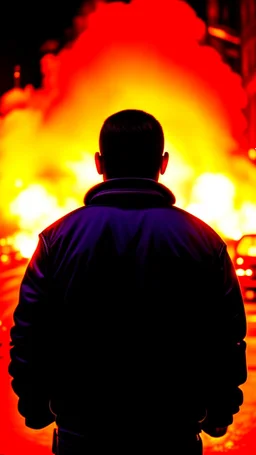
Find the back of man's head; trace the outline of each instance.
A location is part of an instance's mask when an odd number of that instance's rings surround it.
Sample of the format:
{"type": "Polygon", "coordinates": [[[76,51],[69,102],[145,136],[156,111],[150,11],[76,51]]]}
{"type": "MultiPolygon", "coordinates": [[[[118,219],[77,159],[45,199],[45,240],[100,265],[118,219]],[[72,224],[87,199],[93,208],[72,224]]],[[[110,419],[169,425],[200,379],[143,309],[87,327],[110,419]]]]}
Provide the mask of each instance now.
{"type": "Polygon", "coordinates": [[[103,161],[104,171],[106,178],[117,178],[132,177],[149,178],[153,179],[157,178],[161,164],[161,159],[164,148],[164,135],[163,130],[158,120],[153,116],[141,110],[132,109],[128,109],[115,113],[106,119],[101,129],[99,140],[100,153],[103,161]]]}

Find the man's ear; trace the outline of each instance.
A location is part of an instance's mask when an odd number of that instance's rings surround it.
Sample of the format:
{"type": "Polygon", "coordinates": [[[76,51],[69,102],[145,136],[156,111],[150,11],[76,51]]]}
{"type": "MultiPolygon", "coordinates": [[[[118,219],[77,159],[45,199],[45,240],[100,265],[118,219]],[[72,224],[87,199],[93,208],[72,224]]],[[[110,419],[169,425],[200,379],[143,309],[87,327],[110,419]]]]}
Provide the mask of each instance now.
{"type": "Polygon", "coordinates": [[[96,152],[94,157],[95,161],[96,168],[99,175],[102,175],[103,173],[103,168],[102,157],[99,152],[96,152]]]}
{"type": "Polygon", "coordinates": [[[165,173],[169,160],[169,153],[167,152],[165,152],[161,159],[160,172],[161,176],[162,175],[165,173]]]}

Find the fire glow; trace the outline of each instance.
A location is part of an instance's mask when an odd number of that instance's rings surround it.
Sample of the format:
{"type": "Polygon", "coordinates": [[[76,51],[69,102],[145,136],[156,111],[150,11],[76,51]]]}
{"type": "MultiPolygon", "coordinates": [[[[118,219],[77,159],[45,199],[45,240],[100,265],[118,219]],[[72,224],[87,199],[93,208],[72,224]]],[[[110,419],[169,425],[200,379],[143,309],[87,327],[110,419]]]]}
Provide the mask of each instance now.
{"type": "Polygon", "coordinates": [[[203,44],[207,27],[185,1],[177,0],[133,0],[130,4],[97,2],[89,15],[81,15],[74,20],[74,27],[80,28],[76,39],[56,55],[49,53],[41,59],[43,86],[39,89],[29,86],[23,89],[15,88],[2,97],[2,116],[0,125],[1,193],[0,208],[2,219],[15,228],[12,237],[14,245],[25,257],[29,257],[36,245],[38,232],[67,212],[80,206],[89,187],[101,181],[94,168],[93,153],[97,151],[99,130],[105,118],[116,111],[127,108],[143,109],[156,116],[164,128],[166,140],[165,148],[170,154],[169,168],[161,181],[175,193],[178,205],[206,221],[223,236],[235,239],[247,232],[256,232],[256,195],[254,189],[256,170],[245,158],[232,155],[237,149],[246,125],[242,111],[246,104],[246,98],[240,77],[229,68],[214,49],[203,44]]]}

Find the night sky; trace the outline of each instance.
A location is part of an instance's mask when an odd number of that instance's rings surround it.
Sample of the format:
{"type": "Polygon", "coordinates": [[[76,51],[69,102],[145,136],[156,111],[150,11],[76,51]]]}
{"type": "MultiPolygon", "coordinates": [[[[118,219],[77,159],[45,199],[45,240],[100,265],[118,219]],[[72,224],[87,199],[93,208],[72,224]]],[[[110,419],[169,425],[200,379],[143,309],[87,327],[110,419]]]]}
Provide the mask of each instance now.
{"type": "MultiPolygon", "coordinates": [[[[0,13],[0,96],[13,86],[13,69],[15,64],[20,64],[22,69],[21,76],[21,85],[33,84],[36,88],[41,84],[39,63],[41,55],[40,48],[48,40],[57,40],[61,48],[67,41],[68,31],[71,27],[74,16],[78,14],[81,6],[85,3],[91,3],[91,0],[84,1],[78,0],[67,1],[59,0],[44,0],[42,2],[23,0],[21,1],[15,0],[11,1],[1,2],[0,13]]],[[[186,0],[196,10],[198,15],[203,18],[205,17],[205,4],[206,0],[186,0]]],[[[122,0],[129,4],[129,0],[122,0]]],[[[107,0],[110,2],[115,0],[107,0]]]]}

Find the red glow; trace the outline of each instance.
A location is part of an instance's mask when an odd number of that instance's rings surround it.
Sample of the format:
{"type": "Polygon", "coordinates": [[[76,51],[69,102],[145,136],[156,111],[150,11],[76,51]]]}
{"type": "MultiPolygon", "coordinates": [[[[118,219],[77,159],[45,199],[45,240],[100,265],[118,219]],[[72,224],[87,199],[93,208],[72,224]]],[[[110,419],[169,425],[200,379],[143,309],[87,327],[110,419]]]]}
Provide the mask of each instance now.
{"type": "MultiPolygon", "coordinates": [[[[246,160],[231,156],[231,152],[238,147],[246,125],[243,110],[246,100],[240,77],[232,72],[213,48],[202,45],[206,32],[206,26],[185,1],[173,0],[133,0],[131,4],[98,2],[94,13],[82,15],[74,21],[77,39],[56,55],[57,43],[47,43],[41,52],[49,52],[42,58],[43,87],[37,90],[29,86],[24,89],[17,88],[5,94],[1,101],[2,115],[0,126],[0,163],[2,172],[0,183],[0,218],[17,224],[19,251],[31,253],[31,240],[37,242],[37,233],[49,223],[70,209],[82,204],[84,191],[99,179],[94,169],[93,154],[98,148],[98,134],[104,118],[117,110],[127,108],[141,108],[154,114],[163,125],[166,136],[166,148],[170,153],[170,165],[162,181],[176,193],[177,205],[185,208],[200,207],[202,213],[220,233],[245,231],[247,229],[256,231],[255,209],[256,199],[255,191],[256,171],[246,160]]],[[[17,413],[17,397],[11,393],[6,365],[2,363],[1,385],[3,410],[1,424],[1,453],[18,453],[43,455],[51,453],[52,426],[36,432],[24,426],[23,418],[17,413]]],[[[245,395],[246,412],[236,415],[229,434],[216,440],[203,434],[205,449],[212,448],[213,452],[226,452],[240,446],[248,455],[254,453],[255,435],[250,430],[255,419],[255,386],[250,375],[245,395]]],[[[7,300],[9,315],[17,302],[19,285],[23,272],[19,266],[19,274],[4,282],[10,284],[11,300],[7,300]]],[[[3,252],[1,265],[5,267],[6,253],[10,257],[10,253],[3,252]]],[[[6,246],[5,239],[0,239],[0,246],[6,246]]],[[[5,294],[1,288],[2,302],[5,294]]],[[[14,261],[22,258],[14,256],[14,261]]]]}
{"type": "Polygon", "coordinates": [[[224,30],[220,28],[212,27],[211,26],[207,28],[210,35],[224,40],[232,43],[236,45],[239,45],[240,43],[240,38],[230,34],[231,33],[228,33],[224,30]]]}
{"type": "Polygon", "coordinates": [[[16,222],[24,244],[24,232],[36,235],[44,226],[69,210],[80,205],[85,191],[100,179],[94,167],[93,154],[98,148],[98,133],[105,118],[116,110],[132,107],[145,110],[154,114],[162,124],[165,131],[166,147],[171,157],[167,172],[160,180],[175,192],[178,205],[191,211],[207,221],[223,235],[235,238],[256,224],[252,215],[255,210],[256,198],[253,188],[256,176],[254,170],[248,175],[248,163],[231,154],[238,149],[246,126],[243,109],[247,103],[241,80],[222,59],[219,53],[211,47],[203,44],[207,31],[205,24],[185,1],[175,0],[159,0],[157,7],[146,0],[133,0],[130,4],[97,2],[94,10],[90,8],[74,20],[76,39],[59,53],[51,54],[51,47],[41,61],[43,87],[37,90],[32,87],[14,90],[5,94],[2,100],[2,112],[6,115],[1,125],[1,167],[7,169],[0,184],[1,193],[6,196],[0,200],[0,209],[5,217],[16,222]]]}

